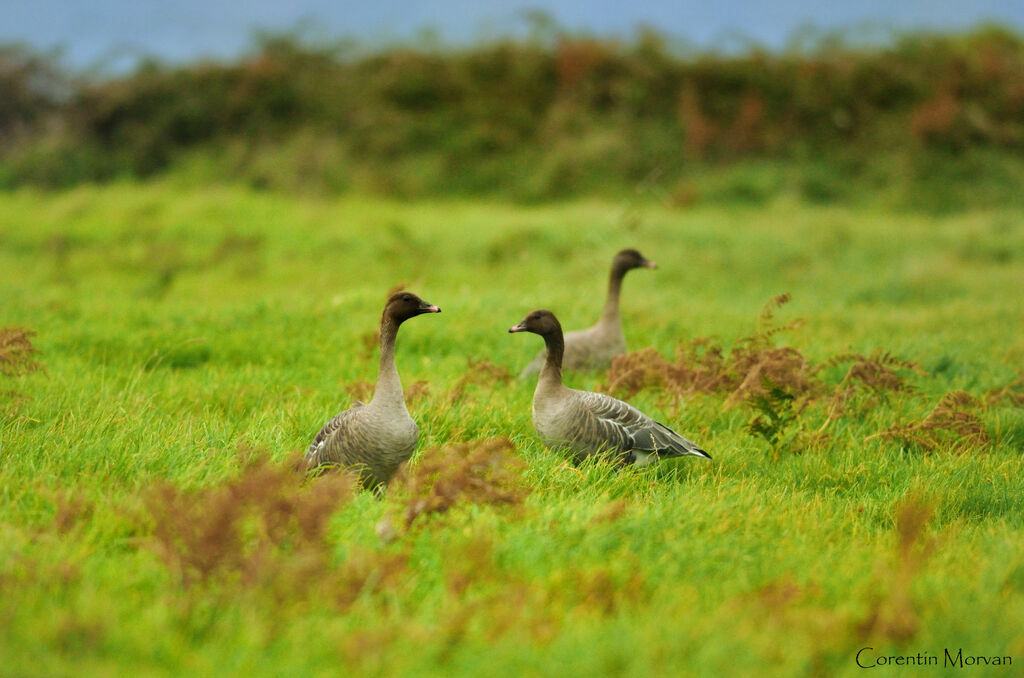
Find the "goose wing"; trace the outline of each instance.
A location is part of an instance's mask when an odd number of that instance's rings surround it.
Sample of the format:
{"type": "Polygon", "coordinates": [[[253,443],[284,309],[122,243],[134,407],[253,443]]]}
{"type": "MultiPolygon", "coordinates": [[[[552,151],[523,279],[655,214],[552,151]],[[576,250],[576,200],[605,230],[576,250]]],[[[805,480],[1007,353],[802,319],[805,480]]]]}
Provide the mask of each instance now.
{"type": "MultiPolygon", "coordinates": [[[[596,434],[593,438],[605,441],[602,447],[617,449],[624,451],[640,451],[670,457],[693,455],[711,458],[708,454],[692,442],[625,402],[603,394],[579,391],[581,404],[593,417],[591,426],[596,434]]],[[[580,422],[585,426],[590,422],[580,422]]]]}
{"type": "Polygon", "coordinates": [[[304,459],[306,468],[311,469],[330,460],[323,457],[328,441],[333,434],[344,427],[356,411],[365,405],[360,401],[356,401],[352,407],[339,413],[325,423],[307,449],[304,459]]]}

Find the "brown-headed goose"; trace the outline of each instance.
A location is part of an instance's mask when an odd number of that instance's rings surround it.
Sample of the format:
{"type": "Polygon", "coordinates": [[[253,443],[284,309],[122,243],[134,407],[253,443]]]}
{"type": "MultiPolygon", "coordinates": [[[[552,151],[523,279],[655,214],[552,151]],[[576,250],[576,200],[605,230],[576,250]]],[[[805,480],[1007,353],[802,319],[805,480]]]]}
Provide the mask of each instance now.
{"type": "MultiPolygon", "coordinates": [[[[628,271],[638,268],[656,268],[656,264],[645,258],[637,249],[624,249],[617,253],[612,261],[606,301],[599,322],[588,329],[567,332],[564,337],[565,348],[562,367],[567,370],[603,369],[609,365],[613,357],[626,352],[626,344],[619,311],[619,300],[623,278],[628,271]]],[[[539,372],[544,364],[546,351],[542,351],[521,371],[520,378],[524,378],[539,372]]]]}
{"type": "Polygon", "coordinates": [[[711,458],[695,444],[626,403],[604,394],[571,389],[563,384],[561,371],[564,346],[563,332],[557,318],[549,310],[534,310],[521,322],[509,329],[510,333],[527,331],[540,335],[546,343],[547,357],[538,379],[533,401],[533,420],[536,431],[547,447],[554,449],[569,449],[579,461],[593,454],[607,454],[623,464],[645,465],[660,457],[673,457],[692,455],[711,458]]]}
{"type": "Polygon", "coordinates": [[[380,357],[378,377],[373,396],[369,403],[356,402],[353,407],[340,413],[326,423],[309,446],[304,459],[306,471],[320,467],[341,466],[358,472],[365,487],[375,489],[386,484],[401,464],[411,457],[418,438],[418,427],[406,408],[402,387],[395,363],[395,344],[399,327],[403,321],[424,313],[439,313],[441,309],[408,292],[399,292],[391,295],[386,304],[380,322],[380,357]]]}

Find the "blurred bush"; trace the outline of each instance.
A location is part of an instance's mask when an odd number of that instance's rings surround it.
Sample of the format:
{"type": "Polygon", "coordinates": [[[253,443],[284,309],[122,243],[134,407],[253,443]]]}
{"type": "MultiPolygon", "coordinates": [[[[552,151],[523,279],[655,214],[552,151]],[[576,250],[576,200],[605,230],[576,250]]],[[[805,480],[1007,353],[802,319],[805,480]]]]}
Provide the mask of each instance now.
{"type": "Polygon", "coordinates": [[[875,47],[850,45],[832,35],[778,54],[752,49],[740,54],[679,54],[665,37],[646,29],[628,41],[571,36],[555,30],[545,39],[504,40],[466,48],[400,47],[360,52],[348,45],[316,46],[294,35],[263,35],[252,52],[234,63],[202,63],[173,67],[150,62],[123,77],[77,80],[61,72],[52,58],[15,46],[0,47],[0,186],[31,184],[54,187],[121,176],[147,177],[169,171],[198,171],[204,179],[245,180],[260,188],[322,192],[356,189],[401,196],[449,193],[538,200],[590,192],[628,192],[657,174],[666,194],[684,195],[683,203],[714,199],[760,201],[785,191],[815,202],[835,202],[900,191],[907,206],[949,209],[973,203],[971,190],[945,191],[946,181],[990,182],[977,200],[1017,201],[1024,167],[1024,43],[1019,36],[994,26],[959,35],[907,34],[875,47]],[[785,161],[793,170],[786,175],[759,176],[765,161],[785,161]]]}
{"type": "Polygon", "coordinates": [[[23,46],[15,45],[0,45],[0,148],[8,148],[26,134],[39,131],[72,95],[72,85],[69,78],[62,73],[53,54],[38,54],[23,46]]]}

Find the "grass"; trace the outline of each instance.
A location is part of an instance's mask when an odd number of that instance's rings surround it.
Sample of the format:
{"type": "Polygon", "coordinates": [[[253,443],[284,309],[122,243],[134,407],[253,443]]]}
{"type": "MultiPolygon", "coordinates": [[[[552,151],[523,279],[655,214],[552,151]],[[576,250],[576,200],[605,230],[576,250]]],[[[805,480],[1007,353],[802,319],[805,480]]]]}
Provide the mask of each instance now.
{"type": "MultiPolygon", "coordinates": [[[[699,206],[683,211],[644,201],[582,201],[524,207],[472,201],[392,202],[362,197],[295,199],[236,187],[184,187],[169,181],[0,194],[0,323],[5,331],[0,398],[0,675],[605,675],[857,676],[856,651],[873,646],[879,655],[968,654],[1024,659],[1024,513],[1022,412],[1024,216],[1017,210],[981,210],[940,217],[806,205],[785,198],[757,206],[699,206]],[[575,469],[539,445],[530,423],[531,384],[511,378],[540,347],[538,338],[505,332],[535,306],[552,308],[569,328],[590,325],[599,313],[611,254],[634,245],[660,265],[628,276],[623,297],[627,339],[637,353],[608,373],[572,376],[576,387],[628,389],[630,401],[692,438],[715,457],[710,463],[686,459],[620,472],[596,462],[575,469]],[[397,361],[421,435],[416,458],[383,499],[355,492],[339,477],[302,485],[290,466],[324,420],[365,393],[377,370],[373,334],[386,291],[400,282],[445,310],[403,326],[397,361]],[[781,358],[770,383],[737,380],[767,355],[781,358]],[[702,373],[696,360],[710,346],[722,356],[702,373]],[[758,320],[766,302],[785,292],[792,298],[758,320]]],[[[971,675],[1011,675],[1015,667],[982,667],[971,675]]]]}

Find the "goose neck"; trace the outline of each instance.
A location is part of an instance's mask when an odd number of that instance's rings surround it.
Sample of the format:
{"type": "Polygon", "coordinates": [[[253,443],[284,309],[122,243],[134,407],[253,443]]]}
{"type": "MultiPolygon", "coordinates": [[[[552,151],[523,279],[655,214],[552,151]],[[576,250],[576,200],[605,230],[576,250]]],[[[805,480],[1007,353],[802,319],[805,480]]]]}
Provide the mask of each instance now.
{"type": "Polygon", "coordinates": [[[623,279],[627,270],[617,266],[613,266],[609,279],[606,299],[600,320],[600,324],[614,327],[620,325],[619,301],[623,279]]]}
{"type": "Polygon", "coordinates": [[[380,328],[380,357],[377,383],[374,393],[373,402],[404,402],[402,387],[395,361],[395,350],[398,327],[398,323],[386,315],[382,320],[380,328]]]}
{"type": "Polygon", "coordinates": [[[562,384],[562,365],[564,353],[564,338],[561,331],[556,331],[545,335],[544,336],[547,352],[545,363],[541,371],[539,382],[543,383],[562,384]]]}

